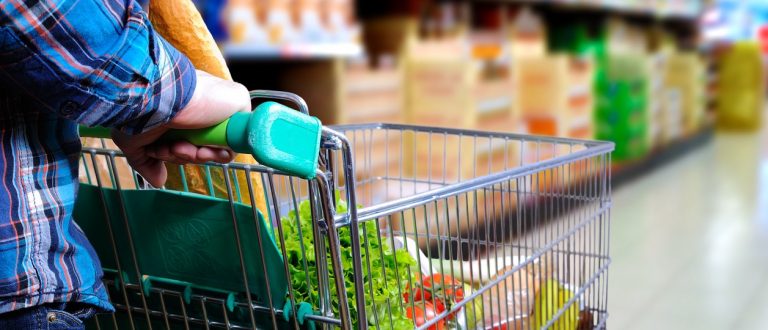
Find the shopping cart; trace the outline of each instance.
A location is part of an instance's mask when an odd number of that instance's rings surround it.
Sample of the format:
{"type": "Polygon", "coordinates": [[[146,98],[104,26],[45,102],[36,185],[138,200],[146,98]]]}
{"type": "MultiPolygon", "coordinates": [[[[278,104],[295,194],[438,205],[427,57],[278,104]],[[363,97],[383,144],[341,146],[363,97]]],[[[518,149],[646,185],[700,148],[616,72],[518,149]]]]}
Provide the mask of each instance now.
{"type": "MultiPolygon", "coordinates": [[[[609,254],[611,143],[404,125],[370,124],[320,129],[318,168],[312,173],[281,164],[278,168],[238,163],[197,165],[206,176],[208,191],[203,194],[192,193],[186,184],[178,191],[147,187],[108,140],[93,140],[82,150],[81,185],[74,217],[95,246],[105,272],[104,281],[117,312],[95,316],[90,325],[95,328],[291,329],[340,328],[423,329],[598,329],[606,327],[609,254]],[[211,181],[221,177],[225,190],[218,192],[211,181]],[[266,196],[266,208],[260,209],[254,196],[266,196]]],[[[307,107],[299,97],[288,93],[257,91],[251,97],[291,101],[306,115],[307,107]]],[[[177,170],[185,183],[189,165],[177,170]]]]}

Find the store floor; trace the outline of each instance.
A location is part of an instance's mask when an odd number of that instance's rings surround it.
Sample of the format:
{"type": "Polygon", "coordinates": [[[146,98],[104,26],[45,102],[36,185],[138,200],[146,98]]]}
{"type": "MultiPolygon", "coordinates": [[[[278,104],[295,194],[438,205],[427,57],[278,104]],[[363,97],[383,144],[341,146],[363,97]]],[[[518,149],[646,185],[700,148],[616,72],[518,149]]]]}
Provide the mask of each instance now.
{"type": "Polygon", "coordinates": [[[614,190],[613,199],[611,251],[613,261],[609,276],[609,329],[768,329],[768,133],[759,134],[717,134],[713,141],[680,159],[614,190]]]}

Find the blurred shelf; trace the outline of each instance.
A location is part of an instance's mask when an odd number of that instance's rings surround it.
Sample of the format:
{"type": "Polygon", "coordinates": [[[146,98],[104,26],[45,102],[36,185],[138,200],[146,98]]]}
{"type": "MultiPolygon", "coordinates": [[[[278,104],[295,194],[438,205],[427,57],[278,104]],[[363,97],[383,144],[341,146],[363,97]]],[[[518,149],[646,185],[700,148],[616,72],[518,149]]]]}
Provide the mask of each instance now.
{"type": "Polygon", "coordinates": [[[699,4],[699,8],[669,8],[659,5],[649,5],[650,1],[636,2],[624,1],[592,0],[473,0],[477,2],[489,2],[517,4],[547,5],[557,9],[599,11],[623,15],[639,16],[659,19],[680,20],[693,21],[698,19],[703,8],[699,4]]]}
{"type": "Polygon", "coordinates": [[[500,96],[500,97],[484,99],[477,102],[476,107],[476,111],[480,114],[485,114],[499,112],[506,112],[508,107],[512,106],[512,98],[508,96],[500,96]]]}
{"type": "MultiPolygon", "coordinates": [[[[575,201],[566,197],[574,190],[594,182],[594,177],[587,176],[555,189],[548,193],[529,194],[522,197],[517,205],[510,205],[502,206],[503,211],[498,212],[492,216],[490,223],[507,223],[514,227],[496,225],[478,226],[475,231],[468,234],[485,239],[491,239],[498,242],[508,242],[516,237],[511,235],[522,235],[535,227],[529,226],[520,233],[513,233],[503,228],[526,228],[525,223],[530,220],[525,218],[525,214],[538,214],[537,221],[543,224],[558,220],[565,214],[581,207],[584,201],[575,201]],[[542,205],[559,205],[553,213],[539,213],[542,205]]],[[[714,127],[707,127],[698,133],[669,144],[656,150],[643,160],[618,166],[612,166],[611,181],[613,187],[628,183],[633,179],[646,175],[655,169],[671,162],[695,150],[709,142],[714,137],[714,127]]],[[[434,245],[429,248],[435,250],[441,248],[434,245]]],[[[454,246],[456,252],[458,247],[454,246]]]]}
{"type": "Polygon", "coordinates": [[[644,159],[630,163],[616,164],[612,165],[612,181],[614,187],[630,182],[634,179],[647,174],[659,167],[669,163],[695,150],[709,142],[714,136],[714,127],[707,127],[698,133],[678,140],[670,143],[653,151],[644,159]]]}
{"type": "Polygon", "coordinates": [[[226,59],[230,60],[289,59],[328,59],[357,57],[363,54],[363,45],[352,43],[307,43],[305,44],[288,44],[280,46],[274,46],[254,44],[226,44],[222,45],[222,51],[226,59]]]}

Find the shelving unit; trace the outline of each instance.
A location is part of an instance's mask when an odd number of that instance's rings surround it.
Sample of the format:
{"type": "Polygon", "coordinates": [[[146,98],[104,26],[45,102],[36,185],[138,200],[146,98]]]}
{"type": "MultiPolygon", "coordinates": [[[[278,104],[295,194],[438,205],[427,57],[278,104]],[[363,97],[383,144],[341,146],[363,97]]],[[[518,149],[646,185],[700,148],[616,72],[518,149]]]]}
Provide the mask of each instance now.
{"type": "Polygon", "coordinates": [[[225,58],[229,60],[270,59],[290,60],[303,59],[330,59],[352,57],[358,57],[363,55],[363,49],[361,45],[350,43],[294,44],[290,44],[279,46],[244,44],[231,44],[227,43],[221,46],[225,58]]]}
{"type": "Polygon", "coordinates": [[[651,18],[665,20],[696,20],[702,11],[702,6],[700,1],[675,1],[653,0],[636,1],[626,0],[472,0],[476,2],[490,3],[525,4],[530,5],[547,6],[555,10],[572,11],[585,11],[600,12],[626,16],[651,18]]]}
{"type": "MultiPolygon", "coordinates": [[[[433,30],[440,20],[432,16],[440,11],[429,7],[434,1],[411,0],[394,3],[356,1],[356,13],[362,28],[362,44],[320,44],[261,47],[234,45],[223,45],[225,57],[230,61],[235,79],[251,86],[287,90],[304,96],[313,114],[327,124],[346,124],[366,122],[392,122],[473,128],[494,131],[512,131],[531,134],[549,134],[591,139],[596,128],[591,117],[599,99],[593,88],[599,62],[558,49],[543,52],[542,75],[559,79],[558,87],[540,91],[541,98],[550,100],[554,111],[570,119],[542,132],[535,122],[542,114],[552,112],[527,109],[525,104],[537,87],[518,79],[535,66],[515,54],[522,51],[518,40],[514,40],[508,31],[521,8],[527,7],[540,14],[546,27],[574,23],[584,24],[593,33],[609,18],[621,18],[636,26],[659,26],[670,31],[683,50],[690,50],[695,40],[696,25],[703,5],[685,1],[473,0],[454,2],[456,11],[449,31],[435,34],[433,30]],[[488,75],[486,71],[503,73],[488,75]]],[[[633,164],[651,159],[663,149],[676,143],[674,138],[659,142],[670,121],[664,118],[665,104],[660,101],[647,113],[648,120],[657,123],[648,128],[647,149],[653,152],[634,160],[633,164]]],[[[673,99],[672,94],[661,92],[649,96],[650,101],[673,99]]],[[[671,81],[665,78],[652,83],[662,86],[666,83],[681,84],[691,75],[671,81]]],[[[653,63],[650,52],[629,60],[645,62],[653,63]]],[[[695,93],[687,92],[678,95],[689,104],[695,93]]],[[[694,136],[699,133],[687,128],[680,138],[694,136]]],[[[372,167],[387,166],[392,164],[368,164],[372,167]]],[[[690,118],[685,126],[694,127],[690,118]]]]}
{"type": "Polygon", "coordinates": [[[684,156],[711,141],[714,136],[714,127],[710,125],[693,135],[678,140],[662,148],[652,151],[650,155],[642,160],[636,162],[612,166],[612,183],[615,188],[630,182],[634,179],[650,173],[656,169],[684,156]]]}

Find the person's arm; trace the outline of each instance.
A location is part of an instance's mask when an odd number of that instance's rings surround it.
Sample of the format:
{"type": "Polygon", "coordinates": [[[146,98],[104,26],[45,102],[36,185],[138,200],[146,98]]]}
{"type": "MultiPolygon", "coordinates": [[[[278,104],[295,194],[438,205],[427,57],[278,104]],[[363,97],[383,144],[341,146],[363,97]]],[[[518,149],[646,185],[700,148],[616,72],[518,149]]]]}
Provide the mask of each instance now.
{"type": "Polygon", "coordinates": [[[236,111],[250,110],[250,103],[246,89],[241,85],[197,72],[188,60],[154,31],[144,11],[132,0],[39,1],[29,6],[22,0],[4,0],[0,4],[0,82],[4,89],[36,101],[42,108],[84,125],[99,125],[118,129],[116,140],[136,169],[156,185],[164,182],[164,170],[158,160],[182,162],[225,161],[231,158],[231,152],[210,148],[198,148],[182,142],[171,145],[158,145],[155,141],[167,127],[191,128],[208,126],[220,122],[236,111]],[[155,170],[146,171],[147,163],[155,170]]]}
{"type": "Polygon", "coordinates": [[[66,118],[88,126],[98,125],[115,128],[130,134],[140,133],[166,123],[190,101],[196,86],[195,70],[188,60],[153,31],[145,12],[133,1],[84,0],[78,1],[41,1],[26,6],[27,1],[9,0],[0,4],[0,23],[3,27],[0,37],[5,39],[4,50],[0,56],[0,70],[8,88],[34,98],[46,109],[66,118]]]}

